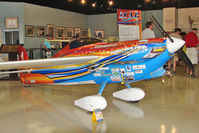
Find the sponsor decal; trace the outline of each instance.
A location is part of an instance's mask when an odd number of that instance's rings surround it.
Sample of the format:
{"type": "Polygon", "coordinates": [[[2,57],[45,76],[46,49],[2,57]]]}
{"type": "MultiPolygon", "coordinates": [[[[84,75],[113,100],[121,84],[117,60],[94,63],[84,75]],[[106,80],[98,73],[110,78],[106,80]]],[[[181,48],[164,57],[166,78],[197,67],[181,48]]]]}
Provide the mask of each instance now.
{"type": "Polygon", "coordinates": [[[111,68],[111,71],[114,72],[119,72],[119,68],[111,68]]]}
{"type": "Polygon", "coordinates": [[[101,73],[93,73],[93,76],[101,76],[101,73]]]}
{"type": "Polygon", "coordinates": [[[120,68],[120,70],[121,74],[126,75],[126,73],[125,68],[120,68]]]}
{"type": "Polygon", "coordinates": [[[127,72],[127,76],[131,76],[135,75],[134,72],[127,72]]]}
{"type": "Polygon", "coordinates": [[[123,81],[130,81],[134,80],[134,77],[132,76],[126,76],[122,78],[125,80],[123,81]]]}
{"type": "Polygon", "coordinates": [[[135,70],[136,75],[137,74],[140,74],[144,72],[141,70],[135,70]]]}
{"type": "Polygon", "coordinates": [[[35,83],[37,81],[33,80],[30,80],[31,83],[35,83]]]}
{"type": "Polygon", "coordinates": [[[136,65],[132,66],[133,68],[133,70],[142,69],[146,69],[146,65],[136,65]]]}
{"type": "Polygon", "coordinates": [[[116,72],[112,72],[112,75],[119,75],[121,73],[114,71],[116,72]]]}
{"type": "Polygon", "coordinates": [[[103,68],[99,68],[99,70],[109,70],[109,67],[101,67],[103,68]]]}
{"type": "Polygon", "coordinates": [[[131,71],[131,66],[129,65],[127,65],[126,68],[127,71],[131,71]]]}
{"type": "Polygon", "coordinates": [[[134,46],[133,49],[143,49],[141,50],[146,49],[147,49],[147,46],[143,45],[140,46],[139,44],[138,46],[134,46]]]}
{"type": "Polygon", "coordinates": [[[114,81],[121,81],[121,77],[119,76],[111,76],[111,80],[114,81]]]}

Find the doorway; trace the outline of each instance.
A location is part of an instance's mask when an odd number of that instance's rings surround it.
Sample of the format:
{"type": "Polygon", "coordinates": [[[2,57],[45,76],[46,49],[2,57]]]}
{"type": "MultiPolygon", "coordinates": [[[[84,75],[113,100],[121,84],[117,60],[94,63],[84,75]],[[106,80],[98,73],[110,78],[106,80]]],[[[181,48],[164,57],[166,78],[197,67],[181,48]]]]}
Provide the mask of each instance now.
{"type": "Polygon", "coordinates": [[[19,31],[7,31],[6,29],[5,34],[5,44],[19,44],[19,31]]]}

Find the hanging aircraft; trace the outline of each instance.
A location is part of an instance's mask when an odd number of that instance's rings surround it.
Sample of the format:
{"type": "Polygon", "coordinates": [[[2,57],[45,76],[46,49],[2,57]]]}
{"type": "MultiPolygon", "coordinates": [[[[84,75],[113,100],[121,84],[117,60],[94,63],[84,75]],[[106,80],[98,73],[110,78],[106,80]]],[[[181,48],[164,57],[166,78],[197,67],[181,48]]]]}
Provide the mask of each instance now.
{"type": "MultiPolygon", "coordinates": [[[[16,61],[4,62],[0,63],[0,70],[17,69],[21,69],[18,71],[13,71],[16,72],[20,72],[21,82],[24,84],[42,84],[65,85],[93,84],[99,84],[101,85],[97,94],[91,96],[87,96],[74,101],[75,105],[88,111],[92,111],[98,108],[102,109],[102,110],[106,108],[107,104],[106,99],[101,95],[106,85],[112,83],[120,83],[124,84],[127,88],[113,93],[113,97],[118,98],[122,100],[129,101],[138,101],[144,98],[145,92],[140,88],[131,88],[130,83],[136,82],[142,80],[150,79],[160,77],[164,75],[165,71],[163,67],[167,61],[173,57],[175,52],[179,50],[183,46],[185,42],[182,40],[172,37],[172,38],[168,36],[167,38],[161,38],[142,40],[127,41],[110,43],[105,43],[101,42],[82,46],[72,49],[66,51],[64,48],[53,57],[55,58],[49,59],[30,60],[16,61]]],[[[19,56],[23,58],[26,54],[25,52],[21,52],[19,56]]],[[[13,73],[11,72],[6,72],[2,72],[3,73],[13,73]]]]}

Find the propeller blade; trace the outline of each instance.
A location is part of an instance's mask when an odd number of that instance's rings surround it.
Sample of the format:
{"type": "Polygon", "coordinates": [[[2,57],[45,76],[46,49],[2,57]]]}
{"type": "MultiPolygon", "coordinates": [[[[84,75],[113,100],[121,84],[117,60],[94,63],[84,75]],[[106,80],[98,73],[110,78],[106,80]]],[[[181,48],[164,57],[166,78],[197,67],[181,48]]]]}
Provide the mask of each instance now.
{"type": "Polygon", "coordinates": [[[176,52],[179,58],[183,60],[187,66],[188,67],[194,72],[194,67],[190,60],[183,50],[181,49],[183,48],[180,49],[176,52]]]}
{"type": "Polygon", "coordinates": [[[152,18],[157,25],[160,29],[162,33],[166,35],[170,40],[171,42],[175,42],[174,41],[169,35],[163,28],[159,23],[156,18],[155,18],[151,12],[150,13],[150,14],[152,18]]]}

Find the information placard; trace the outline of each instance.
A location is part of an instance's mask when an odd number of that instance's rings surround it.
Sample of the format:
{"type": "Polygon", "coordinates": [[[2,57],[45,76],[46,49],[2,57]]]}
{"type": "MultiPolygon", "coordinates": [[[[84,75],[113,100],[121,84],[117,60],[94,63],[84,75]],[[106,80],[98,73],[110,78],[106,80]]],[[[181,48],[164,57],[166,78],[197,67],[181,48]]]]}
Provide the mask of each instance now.
{"type": "Polygon", "coordinates": [[[141,10],[130,10],[118,9],[117,12],[117,20],[119,27],[119,41],[126,41],[133,40],[137,40],[141,38],[141,30],[142,32],[141,23],[141,10]]]}
{"type": "Polygon", "coordinates": [[[139,25],[119,25],[119,40],[122,41],[136,40],[140,39],[140,29],[139,25]]]}

